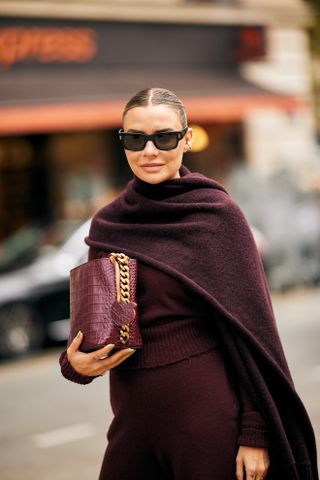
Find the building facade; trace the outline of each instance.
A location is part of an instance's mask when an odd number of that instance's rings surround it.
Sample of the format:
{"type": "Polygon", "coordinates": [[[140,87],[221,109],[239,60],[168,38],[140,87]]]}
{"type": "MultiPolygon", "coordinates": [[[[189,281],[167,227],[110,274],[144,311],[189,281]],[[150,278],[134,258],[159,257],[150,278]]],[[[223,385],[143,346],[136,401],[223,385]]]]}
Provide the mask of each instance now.
{"type": "Polygon", "coordinates": [[[159,85],[175,91],[187,107],[189,122],[196,130],[194,150],[184,158],[187,165],[225,183],[231,170],[238,164],[243,164],[263,175],[268,175],[277,168],[288,167],[298,172],[307,168],[313,156],[314,142],[314,125],[311,99],[309,52],[305,29],[312,21],[312,15],[302,1],[253,1],[132,1],[20,1],[11,2],[0,0],[0,240],[26,224],[39,221],[45,224],[59,218],[86,218],[115,194],[130,179],[130,172],[117,140],[117,131],[121,126],[121,114],[126,101],[140,89],[159,85]]]}

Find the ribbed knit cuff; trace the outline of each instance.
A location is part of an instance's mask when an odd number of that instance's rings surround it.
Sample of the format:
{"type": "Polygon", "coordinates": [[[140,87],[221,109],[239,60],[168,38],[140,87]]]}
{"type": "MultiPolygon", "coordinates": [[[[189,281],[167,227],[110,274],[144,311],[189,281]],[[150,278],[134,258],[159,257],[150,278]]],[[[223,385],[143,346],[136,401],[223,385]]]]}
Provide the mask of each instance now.
{"type": "Polygon", "coordinates": [[[72,382],[84,385],[91,383],[98,376],[86,376],[79,373],[73,368],[67,357],[67,354],[65,350],[60,356],[59,361],[61,368],[61,372],[64,377],[72,382]]]}
{"type": "Polygon", "coordinates": [[[247,412],[243,412],[241,415],[241,428],[240,435],[238,441],[239,445],[254,447],[259,448],[268,448],[269,444],[268,439],[268,433],[266,425],[264,419],[258,411],[251,411],[247,412]]]}

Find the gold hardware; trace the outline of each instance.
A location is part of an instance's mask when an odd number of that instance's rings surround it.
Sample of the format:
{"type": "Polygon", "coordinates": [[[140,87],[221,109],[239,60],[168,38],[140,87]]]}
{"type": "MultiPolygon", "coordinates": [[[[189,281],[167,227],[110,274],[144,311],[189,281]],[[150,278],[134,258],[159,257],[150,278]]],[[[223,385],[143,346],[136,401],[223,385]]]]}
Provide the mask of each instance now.
{"type": "MultiPolygon", "coordinates": [[[[125,303],[130,303],[130,282],[129,261],[129,257],[122,253],[114,253],[114,252],[109,255],[109,259],[115,267],[116,284],[117,298],[118,303],[122,301],[125,303]]],[[[130,330],[128,325],[121,325],[119,333],[119,338],[120,342],[124,344],[128,342],[129,338],[129,330],[130,330]]]]}

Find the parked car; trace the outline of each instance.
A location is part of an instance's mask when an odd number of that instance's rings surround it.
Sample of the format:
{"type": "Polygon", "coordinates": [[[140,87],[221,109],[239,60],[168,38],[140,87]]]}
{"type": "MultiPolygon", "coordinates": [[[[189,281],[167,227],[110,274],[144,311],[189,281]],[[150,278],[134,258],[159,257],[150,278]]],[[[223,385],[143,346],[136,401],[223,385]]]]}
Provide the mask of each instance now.
{"type": "Polygon", "coordinates": [[[13,357],[22,355],[42,346],[49,340],[58,341],[67,339],[69,327],[69,275],[70,269],[86,261],[88,248],[84,241],[84,237],[89,233],[90,219],[81,225],[61,246],[45,254],[41,254],[29,265],[4,274],[0,276],[0,357],[13,357]]]}
{"type": "Polygon", "coordinates": [[[20,268],[30,264],[41,254],[54,249],[62,244],[80,224],[79,220],[70,220],[63,219],[44,224],[40,222],[35,222],[25,225],[17,230],[0,243],[0,275],[7,272],[20,268]]]}

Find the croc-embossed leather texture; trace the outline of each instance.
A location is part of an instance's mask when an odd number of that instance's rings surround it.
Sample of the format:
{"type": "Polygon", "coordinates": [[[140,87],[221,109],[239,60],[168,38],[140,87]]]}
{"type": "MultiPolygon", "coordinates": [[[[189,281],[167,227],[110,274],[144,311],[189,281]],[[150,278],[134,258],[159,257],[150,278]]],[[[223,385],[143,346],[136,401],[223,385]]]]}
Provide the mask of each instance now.
{"type": "Polygon", "coordinates": [[[115,350],[122,348],[142,348],[142,340],[138,320],[138,312],[136,300],[137,272],[137,260],[129,257],[130,287],[130,303],[117,302],[117,292],[115,267],[108,257],[91,260],[75,268],[70,271],[70,316],[71,324],[69,344],[80,329],[83,334],[83,340],[80,347],[81,352],[90,352],[111,343],[116,345],[115,350]],[[126,343],[121,342],[121,328],[125,331],[126,343]]]}

